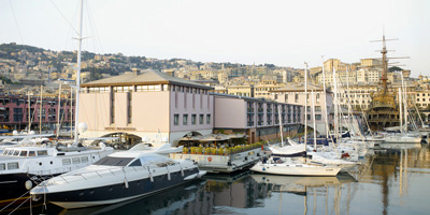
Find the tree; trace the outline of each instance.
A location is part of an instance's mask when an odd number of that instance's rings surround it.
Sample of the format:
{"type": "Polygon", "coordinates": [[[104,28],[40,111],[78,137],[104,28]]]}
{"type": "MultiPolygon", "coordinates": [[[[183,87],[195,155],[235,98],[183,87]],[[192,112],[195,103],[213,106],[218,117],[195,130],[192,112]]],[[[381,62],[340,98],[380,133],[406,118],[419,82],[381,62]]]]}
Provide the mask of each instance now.
{"type": "Polygon", "coordinates": [[[403,69],[397,66],[393,66],[389,68],[389,72],[394,72],[398,71],[399,72],[403,71],[403,69]]]}

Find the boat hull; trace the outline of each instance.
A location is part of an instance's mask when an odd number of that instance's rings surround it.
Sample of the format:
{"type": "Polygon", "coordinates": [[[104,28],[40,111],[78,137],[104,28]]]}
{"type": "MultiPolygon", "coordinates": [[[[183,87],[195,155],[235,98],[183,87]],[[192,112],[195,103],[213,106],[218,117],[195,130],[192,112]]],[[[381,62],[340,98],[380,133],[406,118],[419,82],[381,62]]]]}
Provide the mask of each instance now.
{"type": "Polygon", "coordinates": [[[277,164],[267,164],[269,165],[261,164],[260,163],[251,168],[252,171],[261,173],[279,175],[302,176],[335,176],[340,172],[341,168],[337,167],[315,166],[305,166],[277,164]]]}
{"type": "Polygon", "coordinates": [[[1,199],[18,197],[24,194],[30,190],[30,189],[38,184],[43,181],[53,177],[57,175],[30,175],[26,173],[14,173],[12,174],[1,174],[0,177],[0,191],[1,189],[0,197],[1,199]]]}
{"type": "MultiPolygon", "coordinates": [[[[148,178],[144,178],[132,181],[96,187],[78,190],[74,190],[62,192],[50,193],[46,193],[47,200],[54,204],[67,209],[90,207],[109,204],[112,204],[148,195],[159,192],[163,190],[189,182],[190,180],[186,180],[187,177],[200,173],[197,167],[189,170],[184,171],[184,176],[179,172],[170,173],[170,181],[167,175],[154,176],[152,181],[148,178]]],[[[42,198],[43,194],[36,194],[42,198]]],[[[200,177],[195,177],[191,179],[197,179],[200,177]]]]}

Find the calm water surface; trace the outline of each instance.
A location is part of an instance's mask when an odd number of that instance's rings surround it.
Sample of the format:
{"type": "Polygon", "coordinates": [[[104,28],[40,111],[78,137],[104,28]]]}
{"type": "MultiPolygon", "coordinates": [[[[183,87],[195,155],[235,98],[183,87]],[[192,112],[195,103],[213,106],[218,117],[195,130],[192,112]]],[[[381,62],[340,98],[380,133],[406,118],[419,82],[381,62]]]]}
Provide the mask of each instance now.
{"type": "MultiPolygon", "coordinates": [[[[343,174],[337,177],[291,177],[256,174],[245,172],[229,176],[219,175],[209,175],[201,181],[178,187],[162,193],[141,199],[108,206],[75,210],[64,210],[55,206],[48,204],[46,210],[40,205],[32,205],[32,214],[122,214],[158,214],[162,215],[173,214],[246,214],[264,215],[275,214],[405,214],[430,214],[430,155],[430,151],[427,145],[419,145],[409,149],[399,149],[399,146],[394,146],[385,152],[375,152],[375,155],[365,159],[365,164],[351,175],[343,174]]],[[[29,203],[27,202],[12,214],[30,214],[29,203]]],[[[7,214],[12,211],[2,211],[7,214]]]]}

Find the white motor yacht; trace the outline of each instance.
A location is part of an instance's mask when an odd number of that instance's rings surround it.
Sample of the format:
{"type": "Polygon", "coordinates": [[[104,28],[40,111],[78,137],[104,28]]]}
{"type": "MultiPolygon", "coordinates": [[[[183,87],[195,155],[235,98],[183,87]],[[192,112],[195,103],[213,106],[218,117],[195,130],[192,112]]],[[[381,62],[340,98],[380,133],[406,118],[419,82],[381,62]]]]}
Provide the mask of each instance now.
{"type": "Polygon", "coordinates": [[[189,160],[175,160],[159,154],[158,155],[157,150],[139,150],[131,149],[127,151],[114,153],[87,167],[69,172],[65,174],[48,180],[40,184],[31,191],[31,195],[44,198],[54,204],[64,208],[81,208],[116,203],[158,192],[199,178],[207,172],[200,171],[196,162],[189,160]]]}
{"type": "Polygon", "coordinates": [[[95,162],[113,152],[112,147],[105,147],[102,143],[101,147],[88,148],[86,147],[67,147],[61,148],[37,146],[29,147],[18,147],[6,148],[0,156],[0,186],[1,190],[6,191],[10,190],[18,194],[22,194],[31,189],[35,185],[46,179],[80,168],[87,166],[95,162]]]}

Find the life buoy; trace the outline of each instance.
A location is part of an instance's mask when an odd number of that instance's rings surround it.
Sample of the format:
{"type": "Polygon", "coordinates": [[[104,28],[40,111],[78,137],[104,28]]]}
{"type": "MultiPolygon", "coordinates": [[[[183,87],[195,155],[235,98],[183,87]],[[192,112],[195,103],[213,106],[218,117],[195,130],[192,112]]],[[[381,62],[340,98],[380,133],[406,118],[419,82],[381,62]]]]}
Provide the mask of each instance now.
{"type": "Polygon", "coordinates": [[[210,163],[212,161],[212,157],[209,157],[207,158],[210,163]]]}

